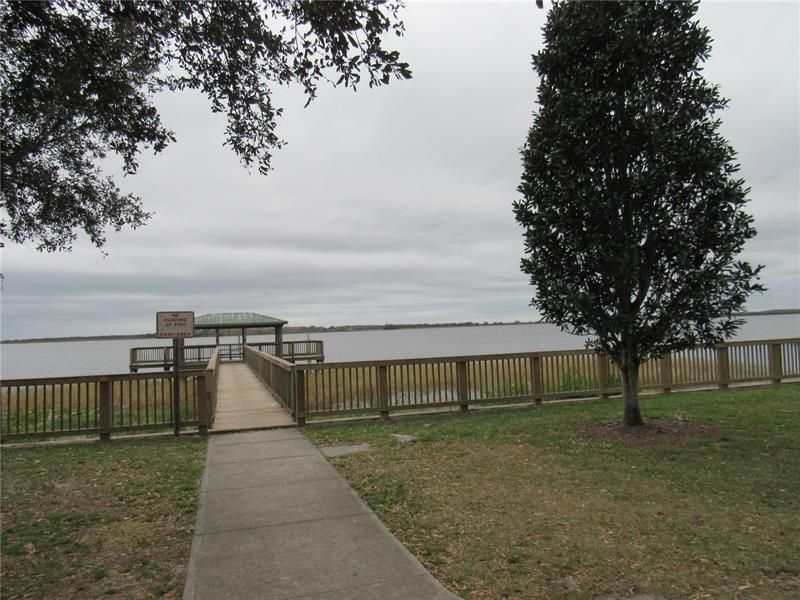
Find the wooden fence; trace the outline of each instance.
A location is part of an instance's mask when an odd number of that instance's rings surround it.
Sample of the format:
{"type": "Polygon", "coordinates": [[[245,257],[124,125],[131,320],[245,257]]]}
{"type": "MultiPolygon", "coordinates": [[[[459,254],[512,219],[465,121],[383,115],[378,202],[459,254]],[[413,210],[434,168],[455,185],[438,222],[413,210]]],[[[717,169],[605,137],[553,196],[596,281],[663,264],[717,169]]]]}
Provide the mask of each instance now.
{"type": "MultiPolygon", "coordinates": [[[[304,340],[300,341],[283,341],[281,357],[290,362],[307,361],[324,362],[324,343],[320,340],[304,340]]],[[[277,355],[275,342],[260,342],[262,343],[248,344],[260,351],[273,355],[277,355]]]]}
{"type": "Polygon", "coordinates": [[[281,404],[294,416],[296,412],[294,397],[295,386],[294,381],[294,369],[296,365],[271,354],[265,353],[249,345],[244,347],[244,361],[266,386],[271,389],[281,404]]]}
{"type": "MultiPolygon", "coordinates": [[[[208,345],[184,345],[182,366],[200,368],[207,364],[216,349],[221,360],[233,361],[243,359],[243,344],[222,344],[218,346],[212,344],[208,345]]],[[[173,346],[158,346],[156,347],[135,347],[130,349],[129,366],[131,372],[136,372],[140,369],[154,368],[171,369],[173,362],[173,346]]],[[[282,341],[282,356],[291,362],[302,361],[324,362],[324,343],[320,340],[304,340],[302,341],[282,341]]],[[[277,344],[273,342],[261,342],[248,345],[261,351],[276,355],[277,344]]]]}
{"type": "MultiPolygon", "coordinates": [[[[313,364],[296,364],[249,346],[243,349],[244,360],[302,426],[308,417],[361,414],[379,414],[387,418],[390,412],[460,406],[462,410],[478,404],[539,402],[563,398],[607,397],[621,393],[620,375],[605,356],[589,350],[313,364]]],[[[112,433],[148,429],[165,429],[173,426],[171,373],[156,372],[72,377],[4,380],[0,384],[0,441],[31,437],[98,434],[107,440],[112,433]]],[[[800,338],[725,343],[715,348],[696,348],[644,363],[640,373],[640,389],[666,391],[682,388],[727,387],[732,384],[771,382],[778,385],[782,379],[800,379],[800,338]]],[[[196,426],[204,435],[213,422],[216,409],[218,367],[225,354],[222,346],[212,349],[201,369],[181,371],[181,425],[196,426]]]]}
{"type": "MultiPolygon", "coordinates": [[[[173,405],[173,379],[170,373],[157,372],[28,379],[10,379],[0,382],[0,440],[4,441],[25,438],[36,438],[69,435],[99,435],[102,440],[109,440],[112,433],[171,428],[174,424],[173,405]]],[[[215,350],[210,357],[205,369],[180,371],[180,408],[181,426],[197,426],[201,434],[206,434],[214,418],[216,403],[216,372],[219,362],[219,352],[215,350]]]]}
{"type": "MultiPolygon", "coordinates": [[[[621,394],[621,376],[605,355],[589,350],[519,353],[511,354],[295,365],[253,349],[247,349],[245,360],[291,412],[299,425],[303,425],[306,418],[338,415],[377,414],[386,417],[393,411],[459,406],[466,411],[469,405],[536,402],[567,398],[608,397],[621,394]]],[[[726,343],[712,348],[694,348],[643,363],[640,372],[640,390],[669,392],[674,389],[691,388],[727,387],[731,384],[770,382],[777,385],[783,378],[800,378],[800,338],[726,343]]]]}
{"type": "Polygon", "coordinates": [[[205,404],[201,404],[201,408],[198,427],[201,435],[207,435],[209,429],[213,424],[216,412],[218,385],[218,377],[220,358],[220,351],[217,347],[212,354],[207,364],[205,372],[205,385],[207,400],[205,404]],[[205,407],[205,412],[201,409],[205,407]]]}

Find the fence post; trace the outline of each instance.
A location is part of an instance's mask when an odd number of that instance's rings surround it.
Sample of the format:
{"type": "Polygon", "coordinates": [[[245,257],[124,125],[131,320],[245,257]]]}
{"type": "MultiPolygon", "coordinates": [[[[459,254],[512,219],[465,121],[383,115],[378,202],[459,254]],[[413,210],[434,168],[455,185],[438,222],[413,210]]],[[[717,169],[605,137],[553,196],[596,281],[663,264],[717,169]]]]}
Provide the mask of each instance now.
{"type": "Polygon", "coordinates": [[[780,385],[782,376],[782,349],[780,343],[771,343],[769,346],[769,366],[770,378],[773,385],[776,386],[780,385]]]}
{"type": "Polygon", "coordinates": [[[199,434],[202,436],[207,436],[209,427],[208,410],[208,389],[206,371],[196,377],[197,386],[196,390],[199,434]]]}
{"type": "Polygon", "coordinates": [[[457,374],[457,387],[460,410],[463,414],[469,412],[468,397],[468,377],[467,364],[463,361],[456,362],[457,374]]]}
{"type": "Polygon", "coordinates": [[[379,409],[381,418],[387,420],[389,419],[389,401],[388,370],[386,365],[380,365],[377,372],[378,400],[379,409]]]}
{"type": "Polygon", "coordinates": [[[306,399],[305,372],[301,370],[299,370],[295,372],[295,393],[293,413],[296,423],[298,427],[305,427],[306,399]]]}
{"type": "Polygon", "coordinates": [[[671,353],[667,353],[660,358],[660,377],[663,390],[663,393],[670,393],[672,386],[672,360],[671,353]]]}
{"type": "Polygon", "coordinates": [[[99,382],[99,401],[100,439],[105,442],[110,441],[111,434],[112,416],[111,411],[112,407],[111,398],[111,380],[103,380],[99,382]]]}
{"type": "Polygon", "coordinates": [[[602,400],[607,400],[611,397],[608,392],[609,384],[609,363],[608,356],[604,353],[597,353],[597,372],[598,384],[600,389],[599,398],[602,400]]]}
{"type": "Polygon", "coordinates": [[[534,402],[536,406],[541,406],[543,397],[543,382],[542,373],[541,356],[532,356],[530,359],[530,363],[532,383],[534,402]]]}
{"type": "Polygon", "coordinates": [[[295,398],[296,391],[295,386],[295,370],[293,366],[289,371],[288,375],[284,377],[286,393],[286,397],[283,403],[286,409],[290,411],[291,414],[294,414],[295,398]]]}
{"type": "Polygon", "coordinates": [[[729,346],[723,346],[716,349],[717,355],[718,379],[719,389],[728,389],[730,380],[729,359],[729,346]]]}
{"type": "Polygon", "coordinates": [[[164,371],[169,371],[170,369],[170,362],[171,364],[169,353],[170,355],[170,346],[165,346],[163,351],[164,355],[164,366],[163,364],[164,371]]]}
{"type": "Polygon", "coordinates": [[[208,424],[209,428],[213,426],[215,416],[216,404],[216,382],[215,378],[216,374],[216,369],[206,369],[206,383],[208,398],[208,424]]]}

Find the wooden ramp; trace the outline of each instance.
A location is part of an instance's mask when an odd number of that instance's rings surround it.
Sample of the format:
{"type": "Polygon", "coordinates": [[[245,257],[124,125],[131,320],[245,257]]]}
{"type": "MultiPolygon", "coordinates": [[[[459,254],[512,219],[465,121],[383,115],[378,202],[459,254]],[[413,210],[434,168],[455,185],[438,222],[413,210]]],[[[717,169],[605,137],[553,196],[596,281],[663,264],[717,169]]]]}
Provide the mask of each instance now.
{"type": "Polygon", "coordinates": [[[248,430],[290,426],[295,425],[291,417],[249,368],[246,364],[238,362],[219,364],[216,413],[211,432],[248,430]]]}

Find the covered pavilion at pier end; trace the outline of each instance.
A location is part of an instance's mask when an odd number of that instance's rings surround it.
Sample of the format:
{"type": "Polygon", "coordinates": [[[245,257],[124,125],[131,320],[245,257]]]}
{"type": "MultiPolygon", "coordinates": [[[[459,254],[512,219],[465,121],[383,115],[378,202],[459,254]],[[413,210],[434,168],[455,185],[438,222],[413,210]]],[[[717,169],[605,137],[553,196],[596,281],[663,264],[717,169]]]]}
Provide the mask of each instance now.
{"type": "Polygon", "coordinates": [[[220,346],[220,331],[241,331],[242,345],[246,345],[247,329],[273,329],[277,356],[281,355],[283,336],[283,328],[288,322],[284,320],[252,312],[228,312],[202,315],[195,317],[195,330],[215,330],[216,345],[220,346]]]}
{"type": "MultiPolygon", "coordinates": [[[[181,352],[181,365],[191,368],[200,368],[206,365],[215,350],[219,350],[219,359],[225,361],[242,361],[244,357],[244,348],[249,345],[256,350],[268,353],[292,363],[299,361],[324,362],[324,349],[323,342],[319,340],[283,341],[283,328],[288,322],[282,319],[251,312],[229,312],[199,315],[195,317],[194,326],[196,343],[188,345],[180,344],[181,352]],[[248,343],[247,339],[248,331],[252,336],[263,334],[265,329],[274,331],[274,341],[267,341],[248,343]],[[241,341],[234,343],[220,342],[221,335],[230,335],[241,336],[241,341]],[[200,336],[213,332],[216,343],[202,344],[200,336]]],[[[136,347],[130,349],[130,372],[136,372],[141,369],[156,368],[171,369],[173,364],[172,345],[136,347]]]]}

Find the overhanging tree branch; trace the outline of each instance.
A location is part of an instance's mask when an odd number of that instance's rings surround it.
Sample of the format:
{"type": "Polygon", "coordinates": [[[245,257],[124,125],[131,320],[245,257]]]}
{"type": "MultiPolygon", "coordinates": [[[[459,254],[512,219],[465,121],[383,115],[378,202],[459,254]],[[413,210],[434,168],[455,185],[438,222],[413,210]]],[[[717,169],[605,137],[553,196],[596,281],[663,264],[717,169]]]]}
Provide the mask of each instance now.
{"type": "Polygon", "coordinates": [[[41,251],[68,250],[82,229],[99,248],[105,243],[104,229],[142,226],[148,218],[138,198],[125,195],[95,167],[106,154],[119,154],[128,173],[136,172],[138,154],[146,147],[160,153],[174,139],[152,104],[154,94],[163,90],[197,89],[208,97],[213,111],[227,113],[226,139],[245,167],[256,166],[262,175],[270,171],[272,152],[283,144],[275,129],[281,109],[272,104],[272,85],[299,84],[311,102],[320,80],[336,81],[354,90],[365,72],[371,86],[411,77],[410,70],[395,51],[385,49],[386,33],[403,34],[399,1],[293,2],[258,0],[179,2],[148,2],[141,0],[55,0],[48,2],[7,1],[0,6],[0,84],[2,88],[0,163],[0,198],[3,210],[0,235],[16,243],[33,241],[41,251]]]}

